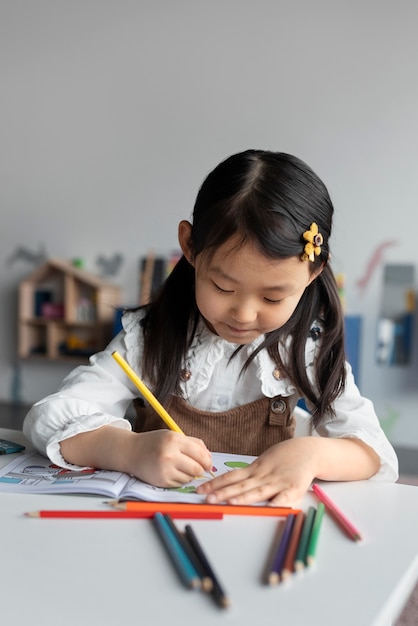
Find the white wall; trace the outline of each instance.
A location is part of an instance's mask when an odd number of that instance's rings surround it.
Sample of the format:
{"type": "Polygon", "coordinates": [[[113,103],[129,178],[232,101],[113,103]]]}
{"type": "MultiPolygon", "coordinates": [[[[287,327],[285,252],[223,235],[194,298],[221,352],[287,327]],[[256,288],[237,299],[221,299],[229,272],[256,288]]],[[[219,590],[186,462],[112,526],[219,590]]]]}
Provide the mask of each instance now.
{"type": "MultiPolygon", "coordinates": [[[[12,398],[15,368],[16,290],[19,280],[34,268],[23,260],[7,263],[19,245],[36,252],[44,245],[50,257],[85,259],[87,268],[98,272],[97,257],[122,252],[125,262],[116,280],[123,288],[125,303],[137,301],[138,258],[151,247],[164,253],[176,247],[177,221],[190,215],[197,190],[205,175],[217,162],[235,151],[253,147],[292,152],[308,162],[326,182],[336,207],[333,253],[335,270],[346,273],[348,312],[365,314],[365,333],[362,354],[362,390],[373,398],[384,420],[393,408],[397,418],[391,434],[401,443],[418,444],[416,405],[418,361],[416,346],[411,367],[377,367],[374,362],[374,336],[380,296],[382,264],[377,265],[363,293],[355,284],[363,277],[374,250],[384,241],[397,241],[386,249],[380,261],[417,263],[418,125],[417,37],[418,7],[416,0],[210,0],[0,0],[0,191],[1,213],[0,246],[0,400],[12,398]]],[[[23,363],[20,369],[19,397],[29,403],[54,390],[68,367],[23,363]]]]}

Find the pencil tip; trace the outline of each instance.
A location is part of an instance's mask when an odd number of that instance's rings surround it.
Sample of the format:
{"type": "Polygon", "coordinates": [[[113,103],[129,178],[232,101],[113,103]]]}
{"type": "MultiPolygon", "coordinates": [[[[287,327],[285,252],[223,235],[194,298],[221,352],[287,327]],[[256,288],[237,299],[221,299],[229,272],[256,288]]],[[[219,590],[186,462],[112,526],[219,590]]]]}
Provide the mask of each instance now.
{"type": "Polygon", "coordinates": [[[279,580],[279,575],[276,573],[278,572],[271,572],[269,575],[268,580],[268,584],[270,585],[274,585],[278,584],[279,580]]]}
{"type": "Polygon", "coordinates": [[[126,508],[126,504],[123,503],[118,500],[112,500],[108,501],[105,501],[104,504],[106,504],[110,506],[115,509],[120,510],[125,510],[126,508]]]}
{"type": "Polygon", "coordinates": [[[25,511],[24,516],[29,517],[39,517],[39,512],[26,512],[25,511]]]}
{"type": "Polygon", "coordinates": [[[202,583],[200,579],[201,578],[195,578],[193,579],[192,579],[190,584],[192,589],[199,589],[202,587],[202,583]]]}
{"type": "Polygon", "coordinates": [[[213,590],[213,582],[211,578],[209,577],[204,577],[201,582],[202,586],[202,588],[204,591],[209,593],[210,592],[213,590]]]}

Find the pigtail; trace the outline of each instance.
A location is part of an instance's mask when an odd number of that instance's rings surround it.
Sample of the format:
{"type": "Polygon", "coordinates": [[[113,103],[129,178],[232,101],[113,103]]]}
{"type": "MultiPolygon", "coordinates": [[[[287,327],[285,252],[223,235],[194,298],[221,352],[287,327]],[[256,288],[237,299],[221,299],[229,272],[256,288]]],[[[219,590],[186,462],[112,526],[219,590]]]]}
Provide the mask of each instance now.
{"type": "Polygon", "coordinates": [[[178,262],[153,300],[147,307],[147,311],[143,321],[144,342],[143,371],[150,382],[159,401],[163,403],[171,394],[180,394],[179,375],[183,360],[195,331],[198,318],[194,293],[194,269],[183,256],[178,262]]]}
{"type": "Polygon", "coordinates": [[[269,338],[269,353],[279,366],[291,379],[301,394],[313,408],[312,413],[312,423],[315,428],[326,415],[334,416],[333,402],[344,391],[346,376],[345,365],[344,328],[343,313],[334,276],[329,265],[326,265],[322,272],[306,289],[294,313],[288,322],[275,333],[274,342],[269,338]],[[321,328],[314,340],[320,341],[314,362],[314,380],[312,384],[307,374],[305,352],[306,342],[315,321],[320,322],[321,328]],[[286,362],[282,360],[280,352],[276,347],[276,341],[285,348],[286,362]]]}
{"type": "Polygon", "coordinates": [[[318,396],[313,414],[313,426],[317,425],[325,414],[335,415],[332,404],[345,388],[346,378],[345,362],[344,317],[335,279],[330,267],[327,265],[321,274],[314,282],[321,301],[321,319],[323,330],[321,336],[321,341],[315,364],[315,373],[318,390],[318,396]]]}

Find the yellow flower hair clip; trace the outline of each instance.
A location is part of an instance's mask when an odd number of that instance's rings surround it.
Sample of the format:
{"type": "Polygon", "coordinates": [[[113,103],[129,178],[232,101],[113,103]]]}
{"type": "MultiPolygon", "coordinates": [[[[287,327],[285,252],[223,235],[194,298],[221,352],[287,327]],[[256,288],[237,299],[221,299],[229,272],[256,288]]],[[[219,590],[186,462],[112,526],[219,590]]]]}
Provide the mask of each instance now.
{"type": "Polygon", "coordinates": [[[317,223],[312,223],[309,230],[303,233],[303,239],[307,242],[304,248],[304,252],[301,256],[301,260],[314,262],[315,256],[319,256],[321,253],[321,246],[323,243],[323,236],[319,232],[317,223]]]}

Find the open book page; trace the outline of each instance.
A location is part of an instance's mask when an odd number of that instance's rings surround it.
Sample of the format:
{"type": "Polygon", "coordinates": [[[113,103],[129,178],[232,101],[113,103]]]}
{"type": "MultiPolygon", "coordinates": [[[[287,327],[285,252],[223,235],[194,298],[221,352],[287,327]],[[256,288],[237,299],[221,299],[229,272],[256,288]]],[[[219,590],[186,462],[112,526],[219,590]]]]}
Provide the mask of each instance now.
{"type": "Polygon", "coordinates": [[[249,465],[256,457],[251,456],[217,453],[212,453],[212,470],[184,485],[178,488],[166,489],[153,486],[133,478],[129,482],[125,487],[119,499],[135,500],[137,499],[141,500],[163,502],[176,502],[199,503],[203,503],[206,497],[196,493],[196,487],[201,483],[223,474],[249,465]]]}
{"type": "Polygon", "coordinates": [[[251,456],[216,453],[212,454],[213,465],[211,474],[209,472],[178,488],[172,489],[164,489],[155,487],[121,472],[91,469],[80,471],[64,469],[55,465],[47,458],[36,452],[28,452],[17,457],[4,467],[0,469],[0,492],[40,493],[47,494],[83,494],[98,495],[118,499],[135,499],[160,502],[183,502],[196,503],[203,502],[204,498],[195,493],[197,485],[211,478],[250,464],[256,458],[251,456]]]}
{"type": "Polygon", "coordinates": [[[45,494],[85,494],[109,496],[117,498],[130,479],[129,475],[119,472],[91,469],[79,471],[60,468],[54,464],[46,457],[34,451],[20,455],[0,470],[0,492],[40,493],[45,494]]]}

